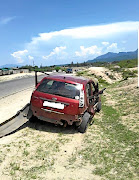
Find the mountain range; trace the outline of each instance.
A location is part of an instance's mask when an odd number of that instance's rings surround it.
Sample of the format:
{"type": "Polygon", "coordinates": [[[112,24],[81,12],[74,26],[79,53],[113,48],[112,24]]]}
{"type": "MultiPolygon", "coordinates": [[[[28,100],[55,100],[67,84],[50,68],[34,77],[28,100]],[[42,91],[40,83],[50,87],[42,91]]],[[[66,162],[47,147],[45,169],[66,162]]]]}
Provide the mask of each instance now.
{"type": "Polygon", "coordinates": [[[136,59],[138,55],[138,48],[136,51],[126,52],[121,52],[117,53],[109,52],[103,55],[99,56],[92,60],[88,60],[87,63],[100,62],[109,62],[118,61],[132,59],[136,59]]]}

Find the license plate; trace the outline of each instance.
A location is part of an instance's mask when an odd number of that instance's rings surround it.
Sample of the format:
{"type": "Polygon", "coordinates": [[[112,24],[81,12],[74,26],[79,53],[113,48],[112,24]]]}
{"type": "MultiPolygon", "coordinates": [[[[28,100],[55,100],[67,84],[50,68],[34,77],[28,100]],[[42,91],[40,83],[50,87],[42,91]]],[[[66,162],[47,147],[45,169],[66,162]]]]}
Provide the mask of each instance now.
{"type": "Polygon", "coordinates": [[[44,101],[43,104],[43,106],[52,107],[53,108],[60,109],[64,109],[64,104],[52,102],[46,101],[44,101]]]}

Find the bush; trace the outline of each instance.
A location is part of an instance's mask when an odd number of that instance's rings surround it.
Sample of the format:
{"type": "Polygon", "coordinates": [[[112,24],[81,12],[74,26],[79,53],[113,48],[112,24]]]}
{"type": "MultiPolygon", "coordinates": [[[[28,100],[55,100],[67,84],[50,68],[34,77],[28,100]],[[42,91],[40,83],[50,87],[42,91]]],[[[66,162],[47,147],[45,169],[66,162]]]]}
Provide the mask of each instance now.
{"type": "Polygon", "coordinates": [[[123,60],[117,63],[119,64],[116,64],[122,68],[132,68],[137,67],[137,59],[133,59],[129,60],[123,60]]]}
{"type": "Polygon", "coordinates": [[[56,70],[57,73],[61,68],[58,66],[57,65],[54,69],[56,70]]]}
{"type": "Polygon", "coordinates": [[[116,80],[116,78],[111,74],[107,76],[109,77],[109,78],[113,80],[116,80]]]}
{"type": "Polygon", "coordinates": [[[109,85],[109,83],[105,80],[103,78],[99,77],[98,80],[98,82],[104,85],[109,85]]]}
{"type": "Polygon", "coordinates": [[[124,70],[122,73],[122,76],[124,80],[126,80],[130,77],[136,77],[137,75],[137,71],[124,70]]]}
{"type": "Polygon", "coordinates": [[[87,75],[87,71],[79,71],[75,74],[78,76],[82,76],[87,75]]]}

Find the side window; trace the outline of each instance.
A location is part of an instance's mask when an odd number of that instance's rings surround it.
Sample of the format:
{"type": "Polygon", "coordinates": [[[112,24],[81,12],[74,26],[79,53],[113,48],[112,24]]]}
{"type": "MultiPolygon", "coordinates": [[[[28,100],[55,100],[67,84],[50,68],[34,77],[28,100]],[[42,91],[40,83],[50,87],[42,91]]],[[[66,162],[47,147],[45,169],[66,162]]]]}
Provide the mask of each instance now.
{"type": "Polygon", "coordinates": [[[91,87],[89,82],[86,86],[87,99],[89,96],[91,96],[91,87]]]}
{"type": "Polygon", "coordinates": [[[94,95],[95,92],[95,88],[93,83],[91,83],[92,91],[94,95]]]}
{"type": "Polygon", "coordinates": [[[50,82],[49,80],[47,84],[48,88],[52,86],[53,82],[53,80],[50,80],[50,82]]]}
{"type": "Polygon", "coordinates": [[[87,84],[86,87],[87,99],[89,96],[89,84],[87,84]]]}

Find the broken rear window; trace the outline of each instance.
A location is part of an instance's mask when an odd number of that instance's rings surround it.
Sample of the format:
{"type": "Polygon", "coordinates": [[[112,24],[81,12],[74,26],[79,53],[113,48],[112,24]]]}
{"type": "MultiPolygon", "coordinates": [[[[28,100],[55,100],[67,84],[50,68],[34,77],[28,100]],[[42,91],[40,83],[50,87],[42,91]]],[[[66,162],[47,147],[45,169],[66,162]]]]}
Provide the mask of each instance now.
{"type": "Polygon", "coordinates": [[[37,91],[45,93],[52,94],[65,97],[75,99],[80,99],[77,97],[80,97],[80,91],[81,90],[77,89],[77,85],[64,82],[52,80],[50,79],[44,79],[40,85],[38,86],[37,91]]]}

